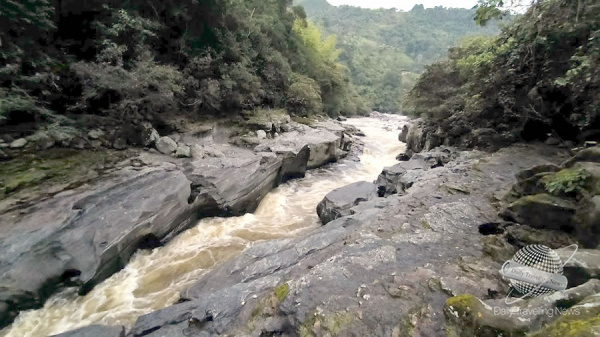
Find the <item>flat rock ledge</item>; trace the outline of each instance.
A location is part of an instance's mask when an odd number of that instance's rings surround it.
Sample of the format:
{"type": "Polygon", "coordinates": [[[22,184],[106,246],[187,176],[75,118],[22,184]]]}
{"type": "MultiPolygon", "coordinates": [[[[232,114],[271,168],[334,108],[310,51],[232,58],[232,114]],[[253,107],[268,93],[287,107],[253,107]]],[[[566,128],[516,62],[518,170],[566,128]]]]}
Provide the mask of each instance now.
{"type": "Polygon", "coordinates": [[[199,158],[174,158],[156,152],[145,152],[135,159],[136,166],[124,165],[118,170],[91,183],[55,195],[30,206],[0,214],[0,326],[6,326],[23,310],[40,307],[48,297],[63,287],[79,287],[81,295],[87,292],[97,284],[125,266],[135,250],[160,246],[182,231],[194,225],[199,218],[211,216],[232,216],[254,211],[263,197],[277,185],[292,178],[303,177],[307,169],[315,168],[343,157],[349,152],[344,133],[321,128],[311,128],[297,124],[293,131],[271,140],[266,140],[255,150],[214,143],[203,148],[208,154],[199,158]]]}
{"type": "MultiPolygon", "coordinates": [[[[541,152],[539,147],[528,145],[514,145],[492,154],[476,151],[453,153],[453,159],[441,166],[411,169],[404,172],[414,176],[414,182],[401,193],[395,193],[359,203],[349,215],[344,215],[300,237],[256,243],[235,258],[215,268],[181,293],[181,302],[140,317],[128,332],[128,336],[319,336],[439,336],[449,322],[445,317],[448,312],[447,299],[467,292],[482,299],[507,294],[508,286],[498,272],[502,264],[484,253],[480,225],[503,222],[493,201],[498,192],[516,181],[515,175],[526,168],[560,161],[556,153],[541,152]],[[375,200],[386,200],[383,205],[375,200]]],[[[376,190],[377,184],[372,184],[370,191],[376,190]]]]}

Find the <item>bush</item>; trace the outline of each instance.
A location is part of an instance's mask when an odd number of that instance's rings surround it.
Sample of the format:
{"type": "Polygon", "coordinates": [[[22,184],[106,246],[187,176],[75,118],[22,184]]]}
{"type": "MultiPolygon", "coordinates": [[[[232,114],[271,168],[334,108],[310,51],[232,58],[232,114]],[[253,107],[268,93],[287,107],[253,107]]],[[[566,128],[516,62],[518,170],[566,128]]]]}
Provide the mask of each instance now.
{"type": "Polygon", "coordinates": [[[47,117],[51,112],[45,108],[33,97],[27,94],[24,90],[14,87],[9,90],[0,88],[0,125],[7,123],[11,124],[23,122],[33,122],[37,120],[39,116],[47,117]]]}

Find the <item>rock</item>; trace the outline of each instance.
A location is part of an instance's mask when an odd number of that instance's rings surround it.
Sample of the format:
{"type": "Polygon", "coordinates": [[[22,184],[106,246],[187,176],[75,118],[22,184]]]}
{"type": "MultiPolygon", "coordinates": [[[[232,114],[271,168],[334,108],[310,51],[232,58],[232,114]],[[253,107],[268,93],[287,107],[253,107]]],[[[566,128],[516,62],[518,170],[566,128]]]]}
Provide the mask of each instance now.
{"type": "Polygon", "coordinates": [[[113,143],[112,145],[113,147],[114,148],[118,150],[123,150],[127,148],[127,142],[125,139],[121,138],[116,138],[113,143]]]}
{"type": "Polygon", "coordinates": [[[559,145],[560,144],[560,140],[558,138],[554,137],[548,137],[545,142],[545,144],[553,146],[555,145],[559,145]]]}
{"type": "Polygon", "coordinates": [[[324,225],[340,217],[352,214],[351,208],[359,204],[360,203],[377,197],[375,185],[371,182],[361,181],[338,188],[327,194],[317,207],[317,213],[323,225],[324,225]]]}
{"type": "Polygon", "coordinates": [[[561,170],[562,169],[558,166],[553,164],[546,164],[542,165],[538,165],[527,169],[522,171],[517,174],[517,179],[521,181],[521,180],[525,180],[533,177],[541,173],[548,173],[557,172],[561,170]]]}
{"type": "Polygon", "coordinates": [[[101,148],[103,144],[102,141],[98,140],[94,140],[90,142],[91,149],[92,148],[97,149],[101,148]]]}
{"type": "Polygon", "coordinates": [[[421,159],[417,159],[415,160],[411,160],[397,164],[391,167],[386,167],[378,177],[376,183],[377,189],[381,196],[386,196],[398,193],[404,193],[414,182],[414,180],[409,178],[407,179],[403,178],[408,171],[417,170],[423,170],[427,168],[427,164],[421,159]]]}
{"type": "Polygon", "coordinates": [[[55,140],[51,137],[49,136],[47,132],[43,131],[39,131],[28,137],[27,138],[28,142],[34,143],[37,150],[44,150],[53,147],[55,144],[55,140]]]}
{"type": "Polygon", "coordinates": [[[595,141],[586,141],[584,144],[585,147],[587,148],[591,147],[595,147],[599,144],[595,141]]]}
{"type": "Polygon", "coordinates": [[[165,136],[159,138],[155,145],[157,150],[162,153],[165,154],[169,155],[173,153],[177,148],[177,143],[172,139],[169,137],[165,136]]]}
{"type": "Polygon", "coordinates": [[[105,135],[104,131],[103,131],[99,129],[93,129],[88,132],[88,137],[93,140],[96,140],[104,136],[105,135]]]}
{"type": "Polygon", "coordinates": [[[15,140],[10,143],[10,148],[14,149],[18,149],[22,148],[27,144],[27,140],[24,138],[20,138],[15,140]]]}
{"type": "Polygon", "coordinates": [[[580,202],[581,206],[578,210],[575,218],[576,224],[576,229],[575,234],[584,247],[593,248],[597,247],[600,242],[600,195],[596,195],[588,199],[585,199],[580,202]]]}
{"type": "Polygon", "coordinates": [[[343,136],[344,128],[337,125],[321,125],[319,129],[312,128],[301,124],[294,124],[295,130],[285,133],[274,139],[266,141],[254,148],[255,152],[274,152],[280,154],[289,153],[284,156],[298,155],[304,147],[308,145],[309,155],[306,165],[306,169],[312,169],[337,160],[345,156],[348,152],[342,149],[343,136]],[[336,128],[336,133],[330,131],[326,128],[336,128]]]}
{"type": "Polygon", "coordinates": [[[600,147],[591,147],[582,150],[576,153],[574,157],[568,160],[560,166],[569,168],[578,162],[589,162],[600,163],[600,147]]]}
{"type": "Polygon", "coordinates": [[[254,211],[264,196],[276,186],[278,175],[283,162],[277,156],[269,157],[245,151],[236,156],[218,157],[210,156],[209,151],[215,149],[205,148],[206,152],[209,156],[201,160],[193,160],[186,169],[186,174],[194,186],[190,200],[195,199],[199,202],[211,206],[209,210],[202,213],[206,216],[217,209],[222,215],[240,215],[254,211]]]}
{"type": "Polygon", "coordinates": [[[401,153],[396,156],[396,160],[401,161],[407,161],[411,159],[412,155],[410,153],[404,152],[405,153],[401,153]]]}
{"type": "Polygon", "coordinates": [[[179,145],[175,151],[175,157],[182,158],[187,158],[192,157],[192,154],[191,149],[189,146],[185,145],[179,145]]]}
{"type": "Polygon", "coordinates": [[[575,226],[572,219],[576,211],[576,205],[569,201],[564,199],[546,194],[536,194],[522,197],[508,206],[501,214],[505,219],[510,220],[539,229],[573,231],[575,226]]]}
{"type": "MultiPolygon", "coordinates": [[[[71,140],[70,145],[70,147],[77,149],[84,149],[88,146],[88,142],[87,139],[80,137],[75,137],[71,140]]],[[[118,149],[122,149],[126,148],[127,144],[125,140],[124,145],[125,146],[118,149]]],[[[119,146],[124,146],[122,145],[116,145],[119,146]]]]}
{"type": "Polygon", "coordinates": [[[224,153],[220,150],[216,148],[212,147],[209,147],[204,149],[205,151],[205,155],[216,158],[221,158],[225,157],[224,153]]]}
{"type": "Polygon", "coordinates": [[[424,161],[431,168],[443,166],[449,162],[457,152],[454,149],[445,147],[438,147],[438,148],[425,152],[418,153],[411,156],[411,159],[420,160],[424,161]]]}
{"type": "Polygon", "coordinates": [[[283,124],[282,126],[281,124],[280,130],[283,134],[283,132],[287,132],[291,131],[291,126],[288,124],[283,124]]]}
{"type": "Polygon", "coordinates": [[[147,127],[142,130],[142,136],[141,134],[142,140],[142,145],[146,147],[149,147],[153,145],[160,139],[160,135],[159,134],[154,128],[150,127],[147,127]]]}
{"type": "Polygon", "coordinates": [[[177,134],[172,134],[168,136],[170,138],[176,142],[180,142],[181,140],[181,135],[176,133],[177,134]]]}
{"type": "Polygon", "coordinates": [[[56,144],[65,147],[70,147],[71,143],[75,137],[79,137],[79,131],[72,127],[59,127],[55,128],[49,129],[45,133],[54,140],[56,144]]]}
{"type": "Polygon", "coordinates": [[[277,179],[277,183],[280,184],[287,181],[292,179],[304,177],[307,170],[307,166],[309,159],[310,153],[310,149],[308,145],[306,145],[296,152],[295,149],[288,149],[290,150],[280,149],[276,153],[282,157],[282,165],[277,179]]]}
{"type": "MultiPolygon", "coordinates": [[[[555,250],[565,265],[563,268],[565,275],[569,281],[569,285],[577,285],[582,284],[591,279],[600,279],[600,259],[600,250],[592,249],[583,249],[579,248],[574,256],[567,262],[566,262],[571,256],[574,250],[572,249],[561,249],[555,250]]],[[[566,247],[567,245],[562,246],[566,247]]]]}
{"type": "Polygon", "coordinates": [[[418,119],[412,122],[408,127],[406,139],[407,149],[416,152],[420,152],[424,149],[426,140],[426,136],[424,128],[425,121],[418,119]]]}
{"type": "Polygon", "coordinates": [[[260,139],[266,139],[267,137],[267,135],[265,131],[263,130],[257,130],[256,133],[257,138],[260,139]]]}
{"type": "MultiPolygon", "coordinates": [[[[470,294],[459,295],[448,299],[444,307],[444,314],[447,320],[446,331],[450,336],[473,337],[483,337],[503,335],[510,336],[562,337],[573,336],[594,336],[587,334],[568,334],[563,330],[558,334],[552,334],[548,332],[561,326],[566,317],[575,317],[579,319],[590,318],[588,308],[595,308],[591,304],[600,300],[600,296],[594,294],[600,290],[600,280],[593,280],[582,285],[562,292],[558,292],[545,296],[521,301],[511,306],[505,304],[504,299],[483,301],[470,294]],[[563,311],[579,312],[579,314],[561,314],[557,312],[557,308],[563,311]],[[540,332],[533,334],[529,333],[541,329],[540,332]]],[[[598,309],[593,309],[594,315],[599,313],[598,309]]]]}
{"type": "MultiPolygon", "coordinates": [[[[148,241],[156,242],[176,234],[194,224],[197,214],[195,210],[201,206],[188,204],[191,183],[182,172],[169,170],[162,167],[154,167],[135,170],[124,169],[116,172],[110,177],[95,182],[92,189],[87,185],[55,195],[28,207],[0,214],[0,223],[5,224],[0,232],[0,301],[9,303],[8,317],[14,317],[18,311],[39,307],[48,296],[65,285],[80,286],[80,293],[85,293],[101,281],[123,267],[133,253],[148,241]]],[[[0,319],[5,322],[6,316],[0,319]]]]}
{"type": "Polygon", "coordinates": [[[1,148],[0,151],[0,160],[5,160],[10,158],[10,156],[5,153],[1,148]]]}
{"type": "Polygon", "coordinates": [[[525,324],[515,319],[514,321],[503,315],[495,315],[491,306],[484,304],[481,300],[470,294],[465,294],[449,298],[446,302],[444,308],[444,315],[448,323],[446,327],[446,332],[448,336],[466,337],[485,337],[501,335],[524,337],[528,330],[525,324]]]}
{"type": "Polygon", "coordinates": [[[517,174],[517,183],[513,185],[512,190],[513,195],[518,197],[527,195],[544,193],[547,192],[544,184],[542,180],[545,176],[562,170],[557,165],[551,164],[546,164],[533,167],[522,171],[517,174]]]}
{"type": "Polygon", "coordinates": [[[344,122],[348,120],[349,119],[343,116],[338,116],[336,119],[340,122],[344,122]]]}
{"type": "Polygon", "coordinates": [[[404,125],[402,128],[401,132],[399,133],[398,140],[401,142],[407,142],[407,138],[409,130],[409,126],[408,125],[404,125]]]}
{"type": "Polygon", "coordinates": [[[486,236],[483,240],[483,251],[490,256],[496,261],[502,263],[512,258],[517,251],[525,246],[538,244],[546,246],[553,249],[559,249],[578,242],[573,237],[566,233],[559,231],[555,231],[537,229],[527,226],[509,223],[511,225],[502,229],[502,233],[486,236]]]}
{"type": "Polygon", "coordinates": [[[50,337],[125,337],[125,326],[113,326],[95,325],[91,325],[85,327],[74,330],[56,335],[50,337]]]}
{"type": "Polygon", "coordinates": [[[533,337],[567,337],[571,336],[592,337],[596,337],[600,336],[600,330],[598,327],[598,322],[600,319],[600,294],[593,294],[583,300],[570,308],[568,312],[559,317],[553,322],[545,326],[540,330],[529,336],[533,337]]]}
{"type": "Polygon", "coordinates": [[[203,148],[201,145],[195,144],[191,146],[191,152],[192,158],[197,159],[202,159],[205,157],[205,153],[203,148]]]}

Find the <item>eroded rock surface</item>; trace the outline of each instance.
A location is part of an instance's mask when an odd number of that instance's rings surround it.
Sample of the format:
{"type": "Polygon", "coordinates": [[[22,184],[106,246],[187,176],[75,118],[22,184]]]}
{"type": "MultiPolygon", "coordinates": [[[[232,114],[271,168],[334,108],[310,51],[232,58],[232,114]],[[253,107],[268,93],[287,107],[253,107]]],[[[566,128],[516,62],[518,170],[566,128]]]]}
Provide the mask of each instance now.
{"type": "Polygon", "coordinates": [[[334,190],[326,195],[324,199],[318,204],[316,211],[323,225],[343,216],[353,214],[352,208],[362,202],[368,201],[377,197],[376,192],[376,188],[372,182],[360,181],[334,190]]]}
{"type": "Polygon", "coordinates": [[[496,209],[490,202],[499,189],[513,183],[517,172],[535,165],[548,164],[551,157],[538,155],[537,148],[526,146],[513,146],[491,155],[477,151],[456,153],[456,159],[435,168],[428,167],[405,171],[419,176],[405,191],[381,199],[387,201],[383,206],[371,201],[359,204],[354,213],[334,220],[308,234],[295,238],[257,243],[239,256],[212,270],[181,295],[187,301],[141,317],[129,333],[134,336],[215,336],[225,334],[239,336],[283,335],[294,336],[327,336],[334,335],[357,336],[437,336],[444,328],[444,303],[448,297],[469,292],[482,299],[495,292],[506,293],[508,287],[498,272],[501,264],[483,253],[479,224],[501,222],[496,209]]]}
{"type": "Polygon", "coordinates": [[[238,215],[254,211],[263,197],[281,182],[303,176],[307,170],[337,160],[349,152],[341,148],[344,134],[302,125],[280,137],[267,140],[263,150],[254,151],[219,142],[221,135],[213,129],[210,139],[177,135],[157,139],[155,145],[164,155],[155,150],[142,153],[139,157],[131,159],[107,175],[98,177],[82,186],[49,196],[42,201],[13,208],[0,216],[0,322],[5,326],[22,310],[38,307],[57,290],[66,286],[78,286],[82,294],[123,267],[138,248],[153,248],[168,241],[177,234],[195,224],[198,218],[218,215],[223,216],[238,215]],[[180,159],[170,155],[177,150],[180,159]]]}

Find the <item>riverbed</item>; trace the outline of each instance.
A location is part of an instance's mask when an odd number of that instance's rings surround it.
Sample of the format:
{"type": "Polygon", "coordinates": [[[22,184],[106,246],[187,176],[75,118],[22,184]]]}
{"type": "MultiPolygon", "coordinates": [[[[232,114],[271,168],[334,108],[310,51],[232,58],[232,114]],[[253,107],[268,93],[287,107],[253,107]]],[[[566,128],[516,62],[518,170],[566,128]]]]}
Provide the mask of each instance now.
{"type": "Polygon", "coordinates": [[[358,127],[363,133],[364,150],[359,162],[344,160],[308,172],[304,178],[286,182],[269,193],[261,202],[257,210],[239,217],[222,218],[218,217],[201,219],[196,226],[182,233],[163,247],[137,252],[125,268],[97,286],[85,296],[78,296],[75,288],[68,289],[51,297],[41,309],[22,312],[12,325],[0,332],[0,336],[21,337],[48,336],[92,324],[119,325],[131,326],[139,316],[168,306],[178,301],[180,292],[217,265],[237,255],[255,242],[295,236],[321,225],[316,213],[316,206],[329,191],[357,181],[374,181],[383,168],[394,164],[396,155],[403,151],[404,145],[397,140],[399,130],[406,121],[404,117],[391,115],[383,117],[353,118],[343,122],[358,127]]]}

